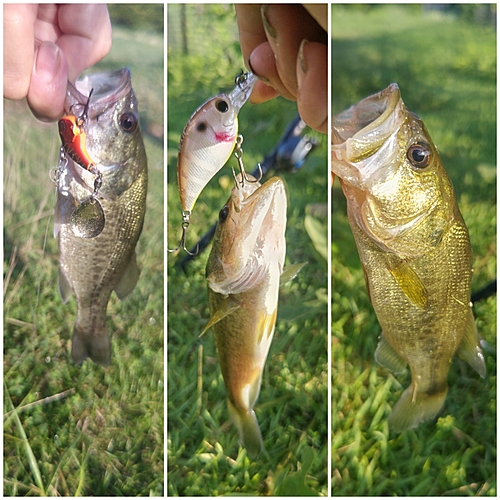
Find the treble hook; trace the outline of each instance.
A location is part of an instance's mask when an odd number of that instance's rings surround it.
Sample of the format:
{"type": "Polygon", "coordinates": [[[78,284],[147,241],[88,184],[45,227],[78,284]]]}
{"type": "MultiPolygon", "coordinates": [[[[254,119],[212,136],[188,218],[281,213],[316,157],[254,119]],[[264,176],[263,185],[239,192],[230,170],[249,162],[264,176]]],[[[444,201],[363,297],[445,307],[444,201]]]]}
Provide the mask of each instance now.
{"type": "MultiPolygon", "coordinates": [[[[243,153],[241,146],[243,142],[243,137],[240,133],[237,138],[234,153],[234,155],[237,160],[241,175],[242,180],[240,185],[243,187],[245,181],[252,183],[258,183],[262,179],[263,175],[262,169],[259,163],[258,166],[260,174],[258,179],[252,180],[248,177],[244,168],[242,157],[243,153]]],[[[233,170],[233,174],[236,182],[236,178],[234,175],[234,168],[233,170]]]]}
{"type": "MultiPolygon", "coordinates": [[[[88,98],[83,111],[81,115],[77,118],[76,123],[80,128],[86,121],[88,117],[88,111],[91,97],[94,89],[92,88],[90,91],[88,98]]],[[[78,106],[83,106],[83,104],[81,103],[75,103],[70,107],[70,111],[73,111],[74,108],[78,106]]]]}
{"type": "Polygon", "coordinates": [[[94,89],[92,88],[90,91],[88,98],[87,103],[82,114],[81,116],[80,114],[79,120],[82,122],[78,125],[80,126],[87,120],[88,116],[88,111],[91,97],[94,89]]]}
{"type": "Polygon", "coordinates": [[[189,226],[190,222],[190,217],[191,211],[182,211],[183,222],[182,223],[182,234],[180,242],[178,246],[174,249],[167,249],[168,252],[172,253],[178,251],[182,247],[185,252],[192,256],[197,255],[199,251],[199,244],[198,244],[194,253],[190,252],[185,245],[187,230],[189,226]]]}

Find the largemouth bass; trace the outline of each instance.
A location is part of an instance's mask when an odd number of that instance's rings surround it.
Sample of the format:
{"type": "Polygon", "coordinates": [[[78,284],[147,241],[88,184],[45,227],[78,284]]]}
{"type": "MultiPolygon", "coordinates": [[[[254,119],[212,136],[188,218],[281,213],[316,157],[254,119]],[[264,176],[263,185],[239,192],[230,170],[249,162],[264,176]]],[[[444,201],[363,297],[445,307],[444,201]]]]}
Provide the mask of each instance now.
{"type": "Polygon", "coordinates": [[[371,96],[332,119],[332,170],[340,179],[347,201],[349,219],[365,274],[369,296],[383,331],[375,355],[377,362],[399,373],[409,364],[413,382],[404,392],[389,416],[389,427],[398,432],[418,426],[423,421],[434,418],[442,408],[448,390],[447,377],[453,355],[457,352],[484,378],[485,366],[470,302],[472,267],[472,255],[468,231],[459,210],[452,186],[438,153],[421,120],[404,105],[397,84],[392,84],[386,90],[371,96]]]}
{"type": "Polygon", "coordinates": [[[106,309],[112,290],[122,300],[134,289],[140,273],[136,260],[135,247],[142,229],[146,205],[147,179],[147,160],[139,125],[137,101],[132,88],[130,70],[126,68],[118,71],[91,75],[68,87],[65,108],[69,115],[85,109],[85,146],[62,158],[57,175],[58,194],[55,218],[54,235],[59,237],[59,288],[62,299],[66,303],[74,291],[77,305],[77,312],[72,341],[72,360],[79,364],[89,357],[96,363],[106,366],[110,361],[110,343],[106,323],[106,309]],[[96,237],[82,237],[74,228],[75,209],[79,225],[85,229],[89,222],[77,208],[85,205],[90,208],[98,203],[104,214],[102,231],[96,237]],[[101,184],[96,191],[95,181],[96,175],[82,166],[82,159],[86,154],[101,176],[101,184]],[[96,199],[88,202],[94,193],[96,199]],[[86,98],[93,91],[91,99],[86,98]]]}
{"type": "Polygon", "coordinates": [[[262,185],[256,182],[247,182],[241,187],[241,174],[238,174],[238,183],[226,205],[220,211],[218,224],[211,253],[206,268],[211,319],[205,330],[213,326],[221,368],[228,395],[228,407],[232,418],[239,431],[241,441],[251,458],[257,457],[262,449],[262,439],[260,429],[253,408],[259,394],[263,370],[274,332],[277,311],[278,293],[284,263],[286,247],[285,236],[287,200],[283,182],[277,177],[272,178],[262,185]]]}

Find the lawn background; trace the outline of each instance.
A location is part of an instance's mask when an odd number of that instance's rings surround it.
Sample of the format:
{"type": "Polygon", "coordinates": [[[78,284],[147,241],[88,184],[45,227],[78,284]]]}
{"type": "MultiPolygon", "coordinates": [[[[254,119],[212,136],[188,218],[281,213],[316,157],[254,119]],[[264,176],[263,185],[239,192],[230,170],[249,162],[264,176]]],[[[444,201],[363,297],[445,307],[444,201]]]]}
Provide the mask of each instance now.
{"type": "MultiPolygon", "coordinates": [[[[293,281],[281,288],[276,329],[263,376],[262,386],[256,409],[267,452],[252,463],[239,445],[236,429],[229,420],[225,390],[211,330],[199,337],[209,318],[205,268],[209,249],[201,253],[182,271],[178,266],[185,256],[184,252],[168,255],[168,495],[277,494],[327,494],[327,337],[326,208],[328,179],[326,136],[316,135],[322,143],[296,174],[283,174],[288,194],[287,253],[286,264],[309,262],[293,281]],[[322,254],[318,253],[306,229],[307,224],[322,254]]],[[[239,49],[238,36],[233,5],[168,5],[168,248],[177,246],[181,231],[181,212],[176,177],[177,151],[182,131],[192,113],[204,102],[219,92],[233,90],[235,77],[244,65],[239,49]],[[182,26],[188,45],[183,47],[182,26]]],[[[297,112],[295,104],[280,98],[261,105],[245,104],[240,114],[240,132],[243,136],[244,163],[248,172],[272,149],[297,112]]],[[[191,248],[217,219],[219,211],[228,199],[233,184],[230,167],[226,166],[206,187],[193,210],[186,244],[191,248]]],[[[237,167],[233,157],[227,164],[237,167]]]]}
{"type": "MultiPolygon", "coordinates": [[[[381,330],[367,296],[363,275],[347,219],[345,200],[337,182],[332,193],[332,415],[333,427],[332,450],[332,495],[496,495],[496,296],[474,303],[474,312],[479,331],[490,346],[484,350],[488,376],[483,380],[463,361],[455,356],[449,373],[449,392],[439,419],[399,435],[389,432],[386,420],[391,409],[410,382],[410,373],[396,377],[376,364],[373,357],[381,330]]],[[[423,8],[419,5],[332,5],[332,107],[335,114],[395,82],[399,84],[405,104],[422,118],[441,155],[455,188],[457,199],[470,233],[474,255],[473,293],[496,277],[496,32],[490,25],[477,22],[478,18],[423,8]]]]}
{"type": "Polygon", "coordinates": [[[136,250],[142,276],[133,292],[122,304],[113,293],[107,309],[108,327],[112,337],[112,361],[107,369],[86,361],[80,368],[70,362],[70,342],[76,310],[74,298],[64,305],[59,295],[57,281],[58,249],[53,234],[53,218],[56,196],[49,174],[58,161],[60,142],[56,123],[43,124],[34,118],[24,102],[4,101],[4,495],[56,495],[133,496],[162,495],[164,491],[164,372],[163,185],[163,63],[163,6],[116,5],[110,7],[113,30],[113,47],[109,55],[89,72],[131,68],[133,85],[139,104],[140,120],[148,158],[149,183],[145,224],[136,250]]]}

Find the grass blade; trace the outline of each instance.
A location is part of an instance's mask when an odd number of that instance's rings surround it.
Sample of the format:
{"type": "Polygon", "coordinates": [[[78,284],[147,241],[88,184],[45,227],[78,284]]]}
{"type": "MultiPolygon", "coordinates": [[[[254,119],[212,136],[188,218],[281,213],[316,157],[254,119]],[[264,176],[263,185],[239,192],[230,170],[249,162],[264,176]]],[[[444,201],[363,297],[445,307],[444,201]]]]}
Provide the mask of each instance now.
{"type": "Polygon", "coordinates": [[[6,385],[4,383],[4,392],[11,406],[14,417],[19,434],[23,442],[24,447],[30,468],[34,478],[36,484],[39,489],[42,496],[46,496],[41,474],[34,454],[27,437],[20,419],[18,415],[17,410],[14,406],[6,385]]]}

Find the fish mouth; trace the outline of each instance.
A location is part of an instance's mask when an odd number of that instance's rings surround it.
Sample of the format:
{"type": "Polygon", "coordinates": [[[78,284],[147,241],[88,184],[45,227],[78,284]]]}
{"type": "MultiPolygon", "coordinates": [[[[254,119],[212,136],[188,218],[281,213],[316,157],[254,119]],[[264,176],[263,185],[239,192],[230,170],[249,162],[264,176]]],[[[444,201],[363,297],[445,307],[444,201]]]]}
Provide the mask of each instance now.
{"type": "MultiPolygon", "coordinates": [[[[277,226],[281,227],[285,223],[286,215],[286,193],[283,182],[279,177],[272,177],[265,184],[261,185],[254,181],[250,182],[246,182],[243,188],[234,188],[232,196],[232,200],[235,206],[235,210],[240,213],[242,233],[241,234],[241,246],[251,250],[260,250],[268,236],[269,232],[275,231],[277,226]]],[[[250,176],[246,174],[248,180],[250,176]]]]}
{"type": "Polygon", "coordinates": [[[268,274],[270,269],[278,269],[277,280],[281,274],[286,248],[285,237],[287,199],[285,187],[283,181],[274,176],[263,185],[257,183],[245,182],[244,188],[234,187],[229,204],[233,206],[230,217],[235,226],[234,230],[237,235],[229,245],[222,244],[219,256],[222,273],[207,277],[210,288],[217,293],[228,294],[241,293],[255,286],[268,274]]]}
{"type": "Polygon", "coordinates": [[[386,153],[394,148],[392,142],[388,140],[395,134],[404,121],[404,113],[405,109],[397,83],[393,83],[384,90],[366,98],[348,109],[332,118],[332,171],[346,182],[356,185],[361,186],[361,179],[365,179],[378,170],[379,165],[371,161],[375,154],[383,149],[387,148],[386,153]]]}
{"type": "Polygon", "coordinates": [[[111,71],[88,75],[77,81],[74,85],[68,82],[68,86],[66,100],[65,104],[67,112],[71,114],[80,114],[77,106],[81,106],[81,112],[89,100],[89,93],[93,90],[88,107],[88,118],[91,119],[98,115],[103,113],[126,95],[131,92],[131,73],[129,68],[125,68],[115,71],[111,71]]]}

